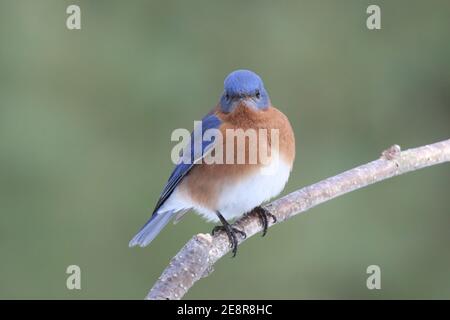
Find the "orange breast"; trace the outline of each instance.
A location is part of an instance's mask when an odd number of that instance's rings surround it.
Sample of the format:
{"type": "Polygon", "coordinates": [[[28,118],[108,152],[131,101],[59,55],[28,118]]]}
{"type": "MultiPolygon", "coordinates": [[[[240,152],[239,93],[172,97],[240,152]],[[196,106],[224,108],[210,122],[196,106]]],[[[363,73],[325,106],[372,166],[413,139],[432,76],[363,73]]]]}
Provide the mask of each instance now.
{"type": "Polygon", "coordinates": [[[270,155],[271,137],[271,130],[275,128],[278,132],[278,147],[280,160],[292,167],[295,156],[295,141],[293,132],[290,124],[286,116],[274,107],[270,107],[266,110],[261,110],[257,111],[247,107],[240,105],[231,113],[224,115],[217,106],[214,112],[223,122],[220,128],[223,138],[222,143],[216,143],[215,147],[215,151],[223,154],[223,164],[214,163],[210,164],[203,163],[194,165],[189,173],[180,184],[179,190],[197,203],[211,210],[215,210],[216,202],[221,190],[224,186],[235,183],[241,179],[250,175],[256,174],[263,164],[258,151],[255,159],[257,163],[249,164],[251,151],[253,151],[249,145],[249,140],[245,140],[244,150],[238,149],[239,145],[237,138],[227,140],[227,136],[231,133],[227,129],[235,130],[240,129],[245,130],[253,128],[258,135],[256,150],[259,150],[261,141],[268,147],[268,155],[270,155]],[[227,142],[230,149],[229,142],[233,142],[234,153],[234,157],[228,154],[234,164],[227,164],[227,142]],[[239,152],[245,155],[245,159],[244,164],[237,164],[239,152]],[[267,129],[264,131],[259,131],[259,129],[267,129]]]}

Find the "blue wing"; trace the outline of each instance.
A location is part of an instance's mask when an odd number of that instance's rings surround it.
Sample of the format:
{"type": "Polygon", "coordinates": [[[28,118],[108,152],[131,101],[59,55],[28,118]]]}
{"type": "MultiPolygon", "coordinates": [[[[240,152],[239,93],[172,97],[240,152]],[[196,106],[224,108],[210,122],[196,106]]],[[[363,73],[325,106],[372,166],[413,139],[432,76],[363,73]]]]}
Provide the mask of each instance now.
{"type": "MultiPolygon", "coordinates": [[[[189,172],[198,160],[204,157],[214,144],[214,140],[208,141],[202,141],[201,152],[193,153],[196,151],[194,147],[194,133],[191,134],[190,148],[187,149],[188,154],[181,155],[183,159],[188,159],[189,161],[180,162],[176,165],[169,178],[158,200],[152,215],[150,219],[133,239],[129,243],[130,246],[138,245],[143,246],[149,244],[178,211],[158,212],[158,211],[164,203],[170,196],[182,180],[189,172]]],[[[202,119],[202,126],[201,137],[209,129],[218,129],[222,122],[215,114],[209,114],[202,119]]]]}
{"type": "MultiPolygon", "coordinates": [[[[182,155],[188,157],[189,159],[188,163],[180,163],[176,165],[167,182],[155,207],[153,215],[156,212],[172,193],[176,187],[199,159],[203,158],[209,148],[213,145],[214,141],[202,141],[202,149],[200,154],[194,154],[194,143],[193,134],[191,134],[191,142],[190,140],[191,147],[189,151],[191,153],[188,155],[182,155]]],[[[202,137],[206,130],[215,128],[216,129],[220,127],[221,121],[217,116],[213,115],[209,115],[202,119],[202,137]]]]}

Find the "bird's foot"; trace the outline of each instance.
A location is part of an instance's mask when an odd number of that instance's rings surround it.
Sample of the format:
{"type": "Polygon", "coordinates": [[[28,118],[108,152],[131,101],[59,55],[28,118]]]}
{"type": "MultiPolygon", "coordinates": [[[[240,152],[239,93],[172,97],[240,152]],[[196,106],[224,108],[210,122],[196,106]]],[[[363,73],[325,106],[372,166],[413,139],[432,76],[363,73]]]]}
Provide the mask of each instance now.
{"type": "Polygon", "coordinates": [[[262,236],[265,236],[267,232],[269,220],[267,219],[271,218],[274,224],[275,222],[276,224],[277,220],[276,216],[271,213],[266,209],[260,206],[259,206],[254,209],[254,210],[258,216],[263,228],[262,236]]]}
{"type": "Polygon", "coordinates": [[[245,239],[247,235],[244,231],[238,229],[238,228],[234,227],[228,223],[225,224],[220,226],[215,226],[212,231],[212,235],[213,235],[219,231],[225,231],[227,235],[230,242],[230,246],[232,249],[233,257],[235,257],[237,252],[238,243],[238,239],[236,235],[237,234],[239,234],[244,239],[245,239]]]}

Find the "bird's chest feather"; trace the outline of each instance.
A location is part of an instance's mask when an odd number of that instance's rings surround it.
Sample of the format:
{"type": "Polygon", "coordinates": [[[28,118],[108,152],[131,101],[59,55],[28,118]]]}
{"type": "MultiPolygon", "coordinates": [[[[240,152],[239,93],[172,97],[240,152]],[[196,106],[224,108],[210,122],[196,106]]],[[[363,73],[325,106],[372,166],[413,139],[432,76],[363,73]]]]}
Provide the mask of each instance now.
{"type": "MultiPolygon", "coordinates": [[[[258,156],[255,164],[248,164],[250,150],[248,143],[244,145],[245,164],[238,164],[236,153],[233,159],[234,163],[226,163],[227,139],[225,138],[219,147],[222,147],[224,163],[202,164],[196,165],[186,177],[180,186],[180,192],[190,200],[201,214],[210,220],[216,220],[215,211],[220,211],[224,217],[230,219],[241,215],[280,193],[288,179],[295,154],[295,146],[293,133],[288,120],[282,113],[275,108],[253,117],[251,114],[244,117],[224,118],[224,125],[219,129],[226,137],[228,129],[256,129],[254,130],[266,129],[265,134],[257,135],[266,139],[269,150],[274,141],[270,131],[274,129],[278,131],[277,142],[277,148],[269,151],[269,157],[262,159],[258,156]]],[[[235,153],[240,148],[234,147],[235,153]]],[[[257,148],[258,155],[260,150],[257,148]]]]}
{"type": "Polygon", "coordinates": [[[278,159],[268,165],[260,167],[247,174],[223,176],[213,179],[202,179],[202,183],[191,185],[188,180],[192,177],[187,177],[186,181],[181,185],[179,190],[185,199],[192,204],[192,207],[208,220],[217,222],[216,210],[218,211],[227,219],[232,219],[238,217],[279,194],[283,189],[288,180],[291,169],[291,164],[286,162],[282,157],[273,157],[278,159]]]}
{"type": "Polygon", "coordinates": [[[282,191],[289,177],[291,166],[281,159],[279,159],[264,167],[259,170],[223,187],[219,194],[217,205],[218,209],[226,219],[231,219],[236,218],[277,195],[282,191]]]}

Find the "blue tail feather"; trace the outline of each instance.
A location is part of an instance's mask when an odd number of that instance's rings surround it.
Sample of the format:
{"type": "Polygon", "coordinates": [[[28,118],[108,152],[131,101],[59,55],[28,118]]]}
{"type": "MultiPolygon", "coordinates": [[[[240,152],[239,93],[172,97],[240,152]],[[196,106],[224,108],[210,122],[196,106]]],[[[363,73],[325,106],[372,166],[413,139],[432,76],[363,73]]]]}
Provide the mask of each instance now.
{"type": "Polygon", "coordinates": [[[159,233],[165,226],[175,215],[178,211],[166,211],[168,212],[155,213],[136,235],[133,238],[129,243],[129,247],[137,246],[144,247],[148,245],[159,233]]]}

